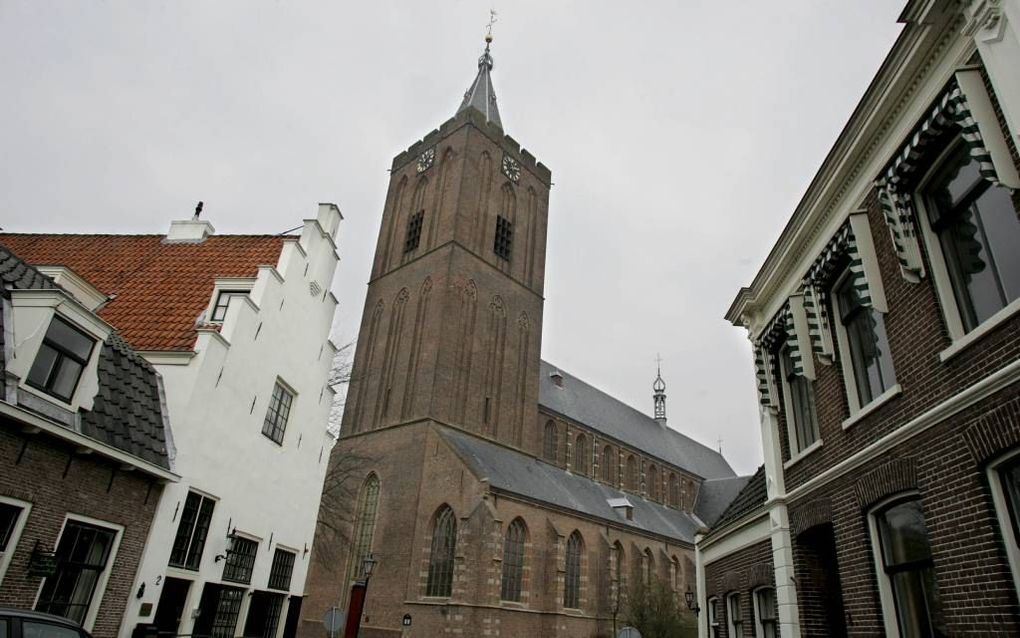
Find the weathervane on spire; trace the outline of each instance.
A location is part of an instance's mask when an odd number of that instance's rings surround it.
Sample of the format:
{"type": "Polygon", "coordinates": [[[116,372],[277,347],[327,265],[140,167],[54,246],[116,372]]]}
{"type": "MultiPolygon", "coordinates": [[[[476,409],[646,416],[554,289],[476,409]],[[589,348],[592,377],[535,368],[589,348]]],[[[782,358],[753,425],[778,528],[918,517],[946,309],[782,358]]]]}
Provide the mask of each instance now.
{"type": "Polygon", "coordinates": [[[657,370],[657,376],[653,384],[654,417],[661,425],[666,426],[666,397],[665,390],[666,386],[661,374],[661,365],[662,359],[658,352],[656,356],[657,370]]]}
{"type": "Polygon", "coordinates": [[[492,42],[493,39],[492,30],[493,25],[498,21],[496,10],[490,9],[490,19],[486,27],[487,31],[485,38],[487,45],[488,50],[488,44],[492,42]]]}

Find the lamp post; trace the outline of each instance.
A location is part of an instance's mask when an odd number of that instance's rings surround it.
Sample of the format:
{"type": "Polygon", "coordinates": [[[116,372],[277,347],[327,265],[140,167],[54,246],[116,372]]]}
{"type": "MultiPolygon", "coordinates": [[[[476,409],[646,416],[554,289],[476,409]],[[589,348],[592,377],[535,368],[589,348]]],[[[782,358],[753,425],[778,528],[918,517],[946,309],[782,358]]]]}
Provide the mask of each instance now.
{"type": "Polygon", "coordinates": [[[367,593],[368,583],[377,561],[373,554],[369,553],[362,561],[362,578],[354,582],[352,586],[343,638],[357,638],[360,628],[362,614],[367,593]]]}
{"type": "Polygon", "coordinates": [[[695,601],[695,595],[690,588],[689,584],[688,587],[684,595],[685,601],[688,609],[694,612],[696,616],[699,615],[700,610],[700,606],[695,601]]]}

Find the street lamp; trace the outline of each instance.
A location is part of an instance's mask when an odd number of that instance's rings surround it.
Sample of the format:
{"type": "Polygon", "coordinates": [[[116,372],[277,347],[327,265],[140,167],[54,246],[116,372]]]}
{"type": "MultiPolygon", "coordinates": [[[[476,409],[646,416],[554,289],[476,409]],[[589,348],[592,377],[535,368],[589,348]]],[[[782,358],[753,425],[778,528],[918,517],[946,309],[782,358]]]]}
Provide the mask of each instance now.
{"type": "Polygon", "coordinates": [[[368,583],[378,561],[373,554],[369,553],[362,560],[362,578],[355,581],[352,585],[344,633],[344,638],[357,638],[359,632],[367,591],[368,583]]]}
{"type": "Polygon", "coordinates": [[[684,595],[685,601],[688,609],[692,611],[697,615],[698,615],[700,611],[700,607],[695,601],[695,595],[692,591],[689,585],[684,595]]]}

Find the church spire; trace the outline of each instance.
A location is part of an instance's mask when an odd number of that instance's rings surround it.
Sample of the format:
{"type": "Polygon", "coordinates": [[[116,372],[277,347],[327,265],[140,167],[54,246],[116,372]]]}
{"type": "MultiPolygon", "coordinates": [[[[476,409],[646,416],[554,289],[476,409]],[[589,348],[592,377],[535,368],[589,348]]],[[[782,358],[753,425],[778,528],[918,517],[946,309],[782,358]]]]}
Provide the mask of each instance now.
{"type": "Polygon", "coordinates": [[[653,384],[654,417],[656,421],[665,426],[667,421],[666,414],[666,404],[665,383],[661,375],[661,357],[657,355],[657,376],[653,384]]]}
{"type": "Polygon", "coordinates": [[[486,44],[484,52],[478,61],[478,71],[473,83],[465,93],[463,101],[457,111],[458,114],[469,108],[474,108],[485,116],[486,121],[493,123],[502,129],[502,125],[498,110],[490,73],[493,67],[493,60],[490,54],[490,46],[493,39],[491,31],[492,25],[495,21],[495,12],[491,12],[491,16],[485,40],[486,44]]]}

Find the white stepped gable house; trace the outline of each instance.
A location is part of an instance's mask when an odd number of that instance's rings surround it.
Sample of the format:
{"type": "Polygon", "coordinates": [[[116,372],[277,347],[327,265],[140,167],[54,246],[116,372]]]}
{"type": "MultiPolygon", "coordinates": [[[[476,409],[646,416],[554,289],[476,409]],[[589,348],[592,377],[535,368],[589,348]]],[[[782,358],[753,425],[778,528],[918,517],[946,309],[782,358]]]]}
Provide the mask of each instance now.
{"type": "Polygon", "coordinates": [[[99,313],[151,362],[164,381],[166,409],[174,425],[171,452],[180,481],[167,486],[160,500],[119,633],[127,638],[139,623],[155,625],[160,632],[228,637],[240,635],[270,638],[293,634],[287,623],[300,610],[319,500],[332,441],[326,425],[334,394],[326,384],[336,348],[328,339],[337,301],[329,291],[338,262],[336,236],[342,216],[336,205],[320,203],[316,217],[305,221],[299,235],[217,235],[211,224],[197,218],[173,223],[167,236],[3,235],[2,240],[32,263],[65,265],[111,299],[99,313]]]}

